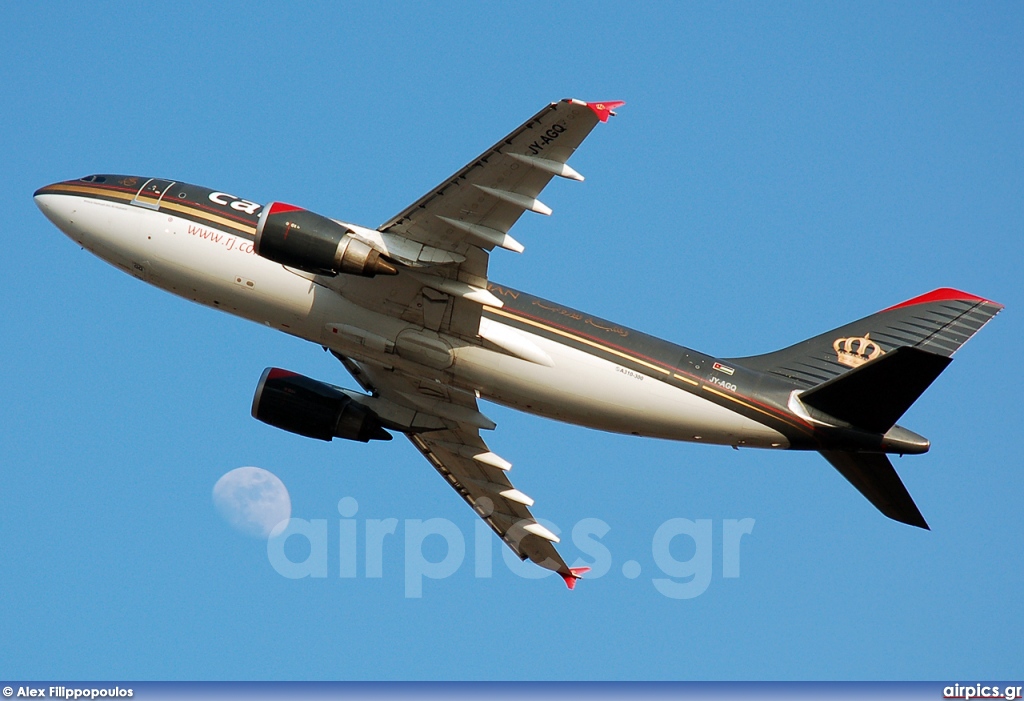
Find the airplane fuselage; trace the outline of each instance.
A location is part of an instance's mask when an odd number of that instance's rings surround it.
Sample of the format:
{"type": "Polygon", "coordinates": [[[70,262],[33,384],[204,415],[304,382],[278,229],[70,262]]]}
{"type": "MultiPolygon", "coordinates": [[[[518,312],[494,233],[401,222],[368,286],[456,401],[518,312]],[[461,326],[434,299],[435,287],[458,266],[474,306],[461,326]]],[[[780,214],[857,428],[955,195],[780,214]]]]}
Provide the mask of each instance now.
{"type": "MultiPolygon", "coordinates": [[[[828,444],[891,452],[924,452],[928,443],[891,434],[887,440],[840,426],[825,426],[793,410],[793,386],[779,378],[706,355],[502,285],[492,284],[487,289],[503,304],[483,306],[479,338],[472,341],[445,333],[427,310],[415,322],[389,311],[372,278],[344,275],[328,278],[287,268],[254,253],[254,238],[261,205],[226,193],[172,181],[111,175],[53,184],[36,192],[36,204],[59,229],[86,249],[137,278],[198,303],[231,313],[323,346],[349,358],[381,366],[431,372],[448,384],[492,401],[538,415],[611,432],[740,447],[819,449],[828,444]]],[[[380,233],[346,224],[371,238],[380,233]]]]}

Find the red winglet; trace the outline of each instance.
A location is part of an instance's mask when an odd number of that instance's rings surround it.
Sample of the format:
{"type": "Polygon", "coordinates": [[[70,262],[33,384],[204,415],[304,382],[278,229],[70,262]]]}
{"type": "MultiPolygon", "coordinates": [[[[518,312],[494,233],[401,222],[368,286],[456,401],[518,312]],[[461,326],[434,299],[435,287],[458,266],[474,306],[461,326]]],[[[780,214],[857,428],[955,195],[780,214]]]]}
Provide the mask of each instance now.
{"type": "Polygon", "coordinates": [[[613,110],[624,105],[625,101],[612,101],[608,102],[585,103],[596,115],[601,122],[607,122],[608,118],[615,115],[613,110]]]}
{"type": "Polygon", "coordinates": [[[994,304],[999,304],[989,300],[964,292],[950,288],[940,288],[888,308],[882,311],[890,311],[901,308],[926,303],[944,301],[957,301],[982,302],[994,304]]]}
{"type": "Polygon", "coordinates": [[[582,575],[590,571],[591,568],[587,567],[580,567],[576,568],[569,568],[569,574],[562,574],[562,576],[569,590],[574,590],[577,580],[581,579],[582,575]]]}

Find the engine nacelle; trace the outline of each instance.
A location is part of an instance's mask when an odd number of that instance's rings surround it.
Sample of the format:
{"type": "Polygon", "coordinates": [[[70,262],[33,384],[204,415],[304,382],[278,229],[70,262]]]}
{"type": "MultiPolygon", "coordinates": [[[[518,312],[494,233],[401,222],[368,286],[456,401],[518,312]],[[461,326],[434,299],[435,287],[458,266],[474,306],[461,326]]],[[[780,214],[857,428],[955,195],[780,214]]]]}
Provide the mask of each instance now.
{"type": "Polygon", "coordinates": [[[371,440],[391,440],[392,436],[384,429],[376,413],[335,387],[289,371],[276,368],[266,368],[259,381],[252,404],[252,416],[265,423],[299,435],[329,441],[335,437],[364,442],[371,440]]]}
{"type": "Polygon", "coordinates": [[[272,202],[263,208],[257,225],[254,249],[258,255],[284,265],[315,274],[334,275],[341,273],[370,277],[380,274],[395,275],[398,270],[381,257],[380,253],[364,242],[354,237],[349,229],[335,221],[304,209],[279,202],[272,202]]]}

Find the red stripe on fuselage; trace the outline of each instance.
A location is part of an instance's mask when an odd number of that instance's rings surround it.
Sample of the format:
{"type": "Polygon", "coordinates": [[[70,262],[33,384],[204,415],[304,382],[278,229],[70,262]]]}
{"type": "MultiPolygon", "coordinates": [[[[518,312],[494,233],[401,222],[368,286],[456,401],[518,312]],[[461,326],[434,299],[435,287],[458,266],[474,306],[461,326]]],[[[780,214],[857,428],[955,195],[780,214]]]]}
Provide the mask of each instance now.
{"type": "MultiPolygon", "coordinates": [[[[517,315],[560,329],[568,334],[584,338],[600,346],[606,346],[617,350],[627,356],[634,356],[659,367],[671,374],[674,373],[690,377],[705,385],[709,384],[703,378],[650,357],[618,345],[546,319],[532,315],[520,310],[503,307],[504,312],[517,315]]],[[[782,412],[777,408],[759,401],[751,397],[727,390],[737,397],[737,401],[742,400],[761,407],[766,412],[787,424],[804,431],[809,431],[813,436],[814,428],[799,416],[782,412]]],[[[715,387],[720,390],[725,388],[715,387]]]]}
{"type": "MultiPolygon", "coordinates": [[[[256,215],[249,217],[237,214],[228,207],[214,207],[197,200],[174,198],[166,201],[189,206],[213,214],[230,219],[238,223],[254,227],[256,226],[256,215]]],[[[94,190],[96,195],[101,195],[105,191],[121,192],[137,196],[138,188],[129,188],[110,183],[99,183],[79,181],[65,181],[48,186],[44,190],[52,188],[59,194],[59,189],[65,185],[94,190]]],[[[179,185],[188,186],[187,184],[178,182],[179,185]]],[[[83,193],[75,192],[77,196],[83,193]]],[[[119,197],[118,201],[122,201],[119,197]]]]}

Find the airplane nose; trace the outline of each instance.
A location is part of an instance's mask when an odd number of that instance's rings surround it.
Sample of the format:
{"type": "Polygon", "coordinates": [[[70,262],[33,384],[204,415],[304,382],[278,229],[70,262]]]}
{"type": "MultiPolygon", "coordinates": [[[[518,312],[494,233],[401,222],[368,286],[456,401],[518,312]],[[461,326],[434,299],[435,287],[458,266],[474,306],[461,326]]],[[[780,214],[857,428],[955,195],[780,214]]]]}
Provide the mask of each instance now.
{"type": "Polygon", "coordinates": [[[36,205],[45,216],[53,221],[51,214],[56,203],[55,201],[61,197],[48,192],[49,185],[35,191],[33,198],[36,205]]]}
{"type": "Polygon", "coordinates": [[[46,185],[36,190],[33,194],[33,198],[36,204],[41,208],[46,201],[48,196],[58,192],[63,182],[58,182],[46,185]]]}
{"type": "Polygon", "coordinates": [[[45,186],[38,189],[33,193],[33,198],[36,205],[42,212],[43,210],[45,199],[47,189],[52,186],[45,186]]]}
{"type": "Polygon", "coordinates": [[[46,218],[65,234],[74,238],[70,232],[73,221],[73,212],[74,206],[72,202],[73,198],[67,195],[57,194],[50,189],[56,184],[45,186],[35,191],[33,198],[36,205],[46,218]]]}

